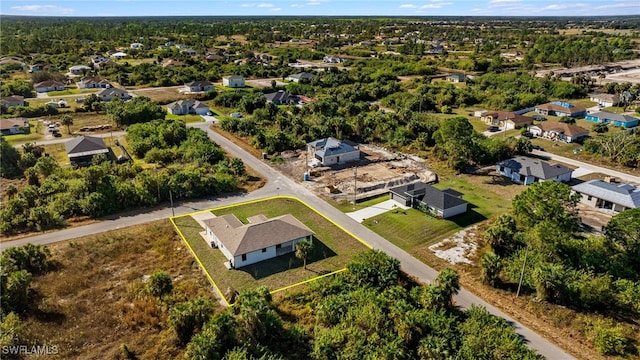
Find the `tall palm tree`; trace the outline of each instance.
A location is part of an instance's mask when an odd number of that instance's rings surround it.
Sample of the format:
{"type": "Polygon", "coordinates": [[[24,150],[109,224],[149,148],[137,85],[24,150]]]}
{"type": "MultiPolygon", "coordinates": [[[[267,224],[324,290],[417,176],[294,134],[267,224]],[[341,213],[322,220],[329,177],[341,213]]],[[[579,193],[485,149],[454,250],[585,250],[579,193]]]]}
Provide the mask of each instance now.
{"type": "Polygon", "coordinates": [[[66,114],[64,115],[63,115],[61,119],[61,123],[66,126],[67,126],[68,132],[69,135],[70,133],[70,125],[74,124],[73,123],[73,120],[71,116],[72,115],[66,114]]]}

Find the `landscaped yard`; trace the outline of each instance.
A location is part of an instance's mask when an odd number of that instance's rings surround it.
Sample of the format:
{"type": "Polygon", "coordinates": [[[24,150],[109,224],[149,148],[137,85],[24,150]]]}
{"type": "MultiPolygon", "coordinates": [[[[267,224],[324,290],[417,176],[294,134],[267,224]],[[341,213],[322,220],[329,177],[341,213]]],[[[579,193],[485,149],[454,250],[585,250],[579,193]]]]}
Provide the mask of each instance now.
{"type": "Polygon", "coordinates": [[[386,239],[415,256],[429,265],[430,260],[426,255],[428,246],[444,239],[458,231],[469,226],[497,216],[511,209],[511,201],[514,196],[526,188],[521,185],[513,184],[506,178],[486,172],[481,174],[457,176],[445,179],[434,186],[441,189],[451,188],[464,194],[463,198],[469,202],[469,210],[464,214],[448,219],[437,219],[414,209],[403,210],[399,208],[365,220],[363,224],[386,239]]]}
{"type": "Polygon", "coordinates": [[[190,114],[186,115],[182,115],[166,114],[165,117],[166,120],[181,120],[185,122],[186,123],[203,122],[205,120],[199,115],[190,114]]]}
{"type": "Polygon", "coordinates": [[[183,216],[173,219],[176,225],[220,290],[227,296],[234,290],[240,290],[264,285],[274,290],[344,268],[354,255],[368,248],[298,200],[278,198],[212,210],[215,215],[219,216],[232,213],[245,223],[248,216],[263,214],[269,218],[290,213],[315,232],[313,253],[307,261],[307,270],[303,270],[302,261],[292,253],[237,269],[228,270],[224,264],[227,260],[220,250],[211,248],[199,233],[205,230],[190,216],[183,216]]]}

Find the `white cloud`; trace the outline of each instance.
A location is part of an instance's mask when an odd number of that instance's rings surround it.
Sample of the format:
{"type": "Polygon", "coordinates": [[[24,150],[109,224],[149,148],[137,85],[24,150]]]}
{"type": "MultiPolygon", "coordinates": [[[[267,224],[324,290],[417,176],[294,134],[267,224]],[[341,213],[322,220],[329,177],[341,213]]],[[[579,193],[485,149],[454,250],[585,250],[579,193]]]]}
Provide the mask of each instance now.
{"type": "Polygon", "coordinates": [[[568,8],[568,6],[566,5],[551,4],[553,5],[549,5],[543,8],[542,10],[560,10],[568,8]]]}
{"type": "Polygon", "coordinates": [[[304,5],[295,3],[291,5],[291,7],[296,8],[300,8],[304,7],[304,5]]]}
{"type": "Polygon", "coordinates": [[[489,4],[496,4],[507,3],[511,3],[522,2],[522,0],[493,0],[489,1],[489,4]]]}
{"type": "Polygon", "coordinates": [[[416,5],[410,4],[404,4],[400,5],[400,8],[404,8],[409,9],[416,8],[416,5]]]}
{"type": "Polygon", "coordinates": [[[274,6],[273,4],[269,3],[261,3],[257,4],[257,7],[260,8],[273,8],[274,6]]]}
{"type": "Polygon", "coordinates": [[[74,13],[75,11],[74,9],[51,5],[22,5],[16,6],[11,7],[12,10],[16,10],[21,12],[30,13],[37,13],[43,15],[69,15],[74,13]]]}
{"type": "Polygon", "coordinates": [[[443,7],[444,6],[452,5],[454,3],[448,2],[436,2],[438,3],[431,4],[427,4],[420,7],[420,9],[439,9],[443,7]]]}
{"type": "Polygon", "coordinates": [[[276,11],[280,11],[283,9],[281,8],[272,8],[271,11],[278,12],[276,11]]]}

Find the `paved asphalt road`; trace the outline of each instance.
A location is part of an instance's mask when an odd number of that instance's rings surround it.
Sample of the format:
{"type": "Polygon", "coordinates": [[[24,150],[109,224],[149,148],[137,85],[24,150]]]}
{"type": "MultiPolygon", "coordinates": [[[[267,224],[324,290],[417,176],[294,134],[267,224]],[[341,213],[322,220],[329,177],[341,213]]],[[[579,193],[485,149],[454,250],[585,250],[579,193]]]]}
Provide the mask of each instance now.
{"type": "Polygon", "coordinates": [[[601,167],[582,162],[561,156],[557,155],[551,153],[538,150],[533,150],[532,153],[539,156],[558,161],[571,165],[580,167],[596,173],[600,173],[608,175],[613,176],[625,182],[630,182],[640,184],[640,177],[601,167]]]}
{"type": "MultiPolygon", "coordinates": [[[[298,197],[340,225],[366,241],[374,247],[400,260],[403,271],[428,284],[438,275],[436,271],[418,260],[327,203],[301,185],[296,183],[235,145],[225,138],[208,129],[210,122],[192,125],[207,131],[210,137],[229,153],[242,159],[246,165],[261,173],[268,181],[263,188],[248,194],[178,204],[174,210],[176,215],[185,214],[190,212],[278,194],[298,197]]],[[[96,223],[80,227],[67,229],[0,244],[0,249],[10,246],[18,246],[28,242],[40,244],[47,244],[143,223],[158,219],[167,218],[172,212],[170,208],[165,207],[150,210],[146,209],[105,218],[96,223]]],[[[517,333],[522,336],[528,346],[549,359],[572,359],[574,358],[555,345],[524,326],[496,308],[462,288],[454,301],[463,308],[468,308],[473,304],[483,306],[493,314],[504,318],[514,326],[517,333]]]]}

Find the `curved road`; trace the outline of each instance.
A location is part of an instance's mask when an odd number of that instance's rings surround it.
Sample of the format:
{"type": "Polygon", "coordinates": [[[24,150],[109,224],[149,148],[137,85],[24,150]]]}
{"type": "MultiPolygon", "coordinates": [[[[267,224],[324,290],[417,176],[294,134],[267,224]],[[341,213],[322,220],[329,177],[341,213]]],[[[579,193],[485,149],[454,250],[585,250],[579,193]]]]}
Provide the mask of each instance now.
{"type": "MultiPolygon", "coordinates": [[[[400,260],[402,270],[426,283],[433,281],[437,275],[436,271],[327,203],[301,185],[296,183],[237,146],[222,136],[209,129],[210,122],[192,125],[208,132],[210,138],[220,145],[228,153],[242,159],[246,165],[261,173],[267,182],[263,188],[248,194],[194,202],[181,203],[174,210],[176,215],[269,196],[276,194],[294,196],[299,198],[376,248],[400,260]]],[[[108,217],[99,222],[85,226],[58,231],[0,244],[0,249],[10,246],[17,246],[27,243],[47,244],[143,223],[150,221],[170,217],[172,212],[170,208],[159,208],[150,210],[142,210],[108,217]]],[[[454,301],[463,308],[469,308],[472,304],[483,306],[490,312],[505,319],[513,325],[517,333],[524,339],[528,346],[549,359],[575,359],[560,348],[465,289],[461,289],[454,301]]]]}

